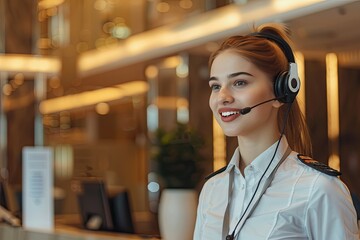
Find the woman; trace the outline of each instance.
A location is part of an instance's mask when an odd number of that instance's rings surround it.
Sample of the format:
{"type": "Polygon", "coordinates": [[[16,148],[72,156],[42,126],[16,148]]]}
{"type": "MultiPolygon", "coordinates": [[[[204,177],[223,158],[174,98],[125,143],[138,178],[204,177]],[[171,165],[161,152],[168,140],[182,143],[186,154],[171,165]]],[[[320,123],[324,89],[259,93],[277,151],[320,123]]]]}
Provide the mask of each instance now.
{"type": "Polygon", "coordinates": [[[355,210],[348,189],[337,177],[340,173],[299,153],[311,156],[311,145],[305,122],[295,98],[300,86],[293,54],[288,43],[287,29],[281,24],[268,24],[259,27],[255,33],[245,36],[235,36],[228,38],[210,58],[210,76],[209,85],[211,89],[209,104],[217,121],[222,128],[225,135],[237,137],[238,147],[227,166],[211,175],[200,193],[194,240],[247,239],[300,239],[333,240],[358,239],[358,230],[355,210]]]}

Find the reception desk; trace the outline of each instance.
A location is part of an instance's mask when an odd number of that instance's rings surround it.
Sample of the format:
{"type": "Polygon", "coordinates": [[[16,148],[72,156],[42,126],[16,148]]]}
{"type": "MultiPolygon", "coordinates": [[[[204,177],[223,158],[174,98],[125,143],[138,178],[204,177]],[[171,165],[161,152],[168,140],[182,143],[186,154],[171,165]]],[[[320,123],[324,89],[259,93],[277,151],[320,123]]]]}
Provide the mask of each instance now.
{"type": "MultiPolygon", "coordinates": [[[[130,234],[110,232],[98,231],[93,231],[87,230],[82,228],[80,224],[80,219],[78,215],[61,215],[55,217],[55,229],[51,232],[45,232],[33,230],[28,230],[21,227],[13,227],[5,223],[0,222],[0,240],[116,240],[158,240],[161,238],[153,236],[142,234],[130,234]]],[[[147,232],[145,229],[143,232],[147,232]]]]}
{"type": "Polygon", "coordinates": [[[102,232],[89,231],[82,229],[74,227],[63,225],[56,225],[54,232],[45,232],[29,230],[26,230],[20,227],[13,227],[8,225],[4,223],[0,223],[0,240],[116,240],[154,240],[158,240],[159,238],[148,236],[118,233],[102,232]]]}

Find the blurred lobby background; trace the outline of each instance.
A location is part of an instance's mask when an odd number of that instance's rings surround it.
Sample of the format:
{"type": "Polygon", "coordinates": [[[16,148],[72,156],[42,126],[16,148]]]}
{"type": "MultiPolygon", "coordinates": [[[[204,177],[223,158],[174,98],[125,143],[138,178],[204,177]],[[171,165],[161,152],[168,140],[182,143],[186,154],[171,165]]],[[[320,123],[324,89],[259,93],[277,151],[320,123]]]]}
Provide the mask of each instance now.
{"type": "MultiPolygon", "coordinates": [[[[340,0],[317,1],[312,0],[88,0],[0,0],[0,85],[1,89],[0,128],[0,178],[15,192],[21,190],[22,174],[22,147],[27,146],[51,146],[54,150],[54,181],[58,196],[63,200],[56,213],[69,214],[79,212],[72,184],[73,179],[86,176],[101,176],[110,185],[124,186],[130,190],[131,202],[136,218],[156,224],[157,204],[160,191],[155,169],[150,159],[151,143],[157,128],[172,130],[179,121],[198,131],[205,140],[205,144],[201,152],[204,157],[204,176],[225,165],[234,149],[237,140],[224,137],[213,119],[208,104],[209,93],[207,60],[210,54],[225,37],[234,34],[246,34],[256,25],[267,22],[284,22],[291,28],[302,85],[299,96],[310,130],[313,143],[313,159],[326,163],[342,172],[341,178],[355,194],[360,195],[360,115],[356,109],[360,104],[360,14],[360,1],[340,0]]],[[[203,181],[198,184],[198,190],[202,187],[203,181]]]]}

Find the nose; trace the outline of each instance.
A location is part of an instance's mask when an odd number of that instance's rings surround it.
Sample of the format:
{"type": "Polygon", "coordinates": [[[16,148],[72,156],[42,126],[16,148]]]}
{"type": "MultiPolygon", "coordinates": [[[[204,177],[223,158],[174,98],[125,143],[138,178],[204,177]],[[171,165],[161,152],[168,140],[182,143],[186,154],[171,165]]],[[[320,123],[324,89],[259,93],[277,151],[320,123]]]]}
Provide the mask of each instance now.
{"type": "Polygon", "coordinates": [[[228,104],[233,102],[234,100],[233,96],[231,92],[228,88],[224,87],[220,89],[219,96],[218,100],[220,104],[228,104]]]}

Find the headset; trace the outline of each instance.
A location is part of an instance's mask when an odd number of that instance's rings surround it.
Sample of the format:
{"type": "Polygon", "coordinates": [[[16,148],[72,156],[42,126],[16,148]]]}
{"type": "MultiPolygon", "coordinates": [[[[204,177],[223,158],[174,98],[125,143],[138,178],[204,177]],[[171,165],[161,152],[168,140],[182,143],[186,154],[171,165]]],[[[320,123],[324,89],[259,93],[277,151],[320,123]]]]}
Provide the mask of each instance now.
{"type": "Polygon", "coordinates": [[[289,44],[283,39],[281,37],[274,34],[261,32],[257,32],[248,35],[251,36],[268,39],[276,44],[282,50],[286,57],[289,63],[289,70],[287,71],[280,72],[277,76],[274,83],[274,90],[275,96],[280,102],[287,103],[292,103],[295,99],[299,91],[300,87],[300,80],[298,74],[298,69],[295,60],[293,52],[289,44]]]}

